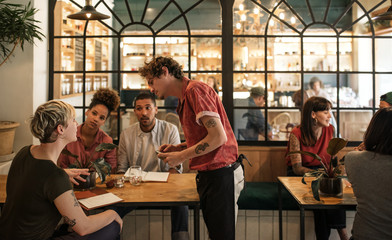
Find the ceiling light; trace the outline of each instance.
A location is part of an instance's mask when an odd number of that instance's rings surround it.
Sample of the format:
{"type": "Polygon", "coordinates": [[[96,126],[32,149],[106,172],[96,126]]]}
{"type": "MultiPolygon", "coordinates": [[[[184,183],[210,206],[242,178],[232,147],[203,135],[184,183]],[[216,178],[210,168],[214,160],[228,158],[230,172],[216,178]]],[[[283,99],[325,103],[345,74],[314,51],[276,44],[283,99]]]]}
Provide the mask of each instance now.
{"type": "Polygon", "coordinates": [[[101,20],[110,18],[110,16],[100,13],[92,6],[92,0],[86,0],[85,2],[85,6],[80,10],[82,11],[72,14],[68,15],[67,18],[81,20],[101,20]]]}

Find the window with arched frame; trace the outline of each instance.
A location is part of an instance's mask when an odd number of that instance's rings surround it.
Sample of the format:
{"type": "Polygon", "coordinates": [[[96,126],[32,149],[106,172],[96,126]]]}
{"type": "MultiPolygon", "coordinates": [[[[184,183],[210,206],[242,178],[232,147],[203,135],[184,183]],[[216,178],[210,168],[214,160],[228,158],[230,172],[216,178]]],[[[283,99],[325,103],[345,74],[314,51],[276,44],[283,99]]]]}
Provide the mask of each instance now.
{"type": "MultiPolygon", "coordinates": [[[[300,122],[300,108],[304,101],[303,97],[323,93],[333,104],[333,112],[337,134],[350,140],[352,145],[358,144],[371,117],[378,107],[380,96],[392,89],[391,75],[392,68],[388,61],[392,38],[390,21],[371,21],[373,16],[387,10],[388,0],[346,0],[342,1],[326,0],[232,0],[228,1],[210,0],[137,0],[98,0],[92,2],[97,10],[111,16],[110,19],[99,21],[81,21],[67,19],[67,15],[79,11],[85,3],[80,0],[50,1],[50,54],[50,98],[61,99],[76,106],[79,123],[84,121],[84,113],[95,90],[101,87],[111,87],[119,91],[122,101],[121,109],[106,122],[105,129],[114,139],[118,139],[120,131],[136,121],[132,110],[133,98],[141,91],[147,91],[147,85],[137,72],[144,62],[155,56],[171,56],[180,63],[189,78],[214,83],[222,99],[240,145],[285,145],[290,128],[300,122]],[[248,129],[249,115],[252,111],[260,112],[264,121],[258,121],[261,126],[256,134],[248,129]],[[250,90],[257,87],[265,92],[264,103],[249,105],[250,90]]],[[[164,118],[167,112],[175,111],[176,99],[158,100],[159,111],[158,118],[164,118]]]]}
{"type": "Polygon", "coordinates": [[[378,107],[380,96],[392,90],[392,85],[390,67],[385,64],[389,49],[392,43],[390,21],[376,22],[371,20],[372,16],[387,9],[387,1],[374,1],[358,0],[336,1],[283,0],[271,1],[247,0],[236,0],[233,9],[234,28],[233,33],[233,84],[234,126],[235,134],[242,144],[251,145],[279,145],[286,144],[291,129],[302,121],[300,110],[306,98],[316,95],[329,99],[333,104],[331,123],[335,128],[336,135],[350,140],[352,145],[358,144],[372,116],[378,107]],[[252,88],[262,90],[265,101],[258,101],[249,94],[252,88]]]}

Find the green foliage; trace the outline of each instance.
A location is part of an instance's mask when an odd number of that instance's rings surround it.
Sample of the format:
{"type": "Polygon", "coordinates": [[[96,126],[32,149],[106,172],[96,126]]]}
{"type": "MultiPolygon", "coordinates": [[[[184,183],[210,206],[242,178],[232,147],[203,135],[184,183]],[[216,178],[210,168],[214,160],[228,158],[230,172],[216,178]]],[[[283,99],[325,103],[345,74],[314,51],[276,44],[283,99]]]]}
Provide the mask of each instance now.
{"type": "Polygon", "coordinates": [[[44,36],[40,31],[41,29],[35,24],[40,22],[34,19],[35,14],[38,10],[32,7],[31,1],[27,5],[7,3],[6,4],[5,0],[0,0],[0,55],[1,61],[0,66],[6,62],[13,53],[18,44],[21,48],[23,52],[24,48],[24,44],[27,42],[34,45],[34,40],[37,39],[41,41],[44,36]]]}
{"type": "MultiPolygon", "coordinates": [[[[79,159],[79,156],[74,154],[70,152],[66,149],[63,149],[61,153],[62,154],[75,158],[76,160],[74,163],[69,165],[70,168],[87,168],[91,171],[95,170],[98,174],[100,178],[102,183],[105,181],[107,175],[111,176],[110,175],[111,169],[112,169],[110,164],[106,162],[104,158],[99,158],[94,160],[94,158],[92,158],[96,155],[94,154],[93,153],[87,161],[83,161],[79,159]]],[[[100,143],[95,149],[95,153],[99,152],[111,150],[117,148],[117,145],[109,143],[100,143]]]]}
{"type": "Polygon", "coordinates": [[[313,195],[316,200],[320,201],[319,194],[319,190],[320,182],[321,178],[325,177],[329,178],[340,177],[342,173],[339,166],[345,163],[342,161],[338,161],[338,159],[335,155],[346,146],[348,141],[344,139],[340,138],[334,138],[330,140],[327,148],[327,152],[331,157],[329,165],[325,165],[320,156],[314,153],[305,151],[292,151],[288,153],[288,155],[297,154],[302,154],[310,156],[319,161],[323,167],[323,170],[317,170],[308,172],[303,175],[302,182],[303,184],[307,184],[304,179],[306,177],[316,177],[316,179],[312,181],[311,186],[313,195]]]}

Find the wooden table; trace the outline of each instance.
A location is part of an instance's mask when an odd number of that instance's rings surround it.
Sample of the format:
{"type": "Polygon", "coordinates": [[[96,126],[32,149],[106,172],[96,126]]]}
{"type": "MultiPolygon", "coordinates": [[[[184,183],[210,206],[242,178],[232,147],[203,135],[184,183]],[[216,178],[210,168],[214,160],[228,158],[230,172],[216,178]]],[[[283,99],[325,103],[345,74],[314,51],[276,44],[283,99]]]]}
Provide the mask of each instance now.
{"type": "MultiPolygon", "coordinates": [[[[194,207],[194,239],[200,239],[200,216],[199,212],[200,208],[199,196],[197,192],[195,178],[197,174],[191,173],[187,173],[185,174],[170,174],[167,182],[163,183],[155,182],[147,182],[137,186],[132,186],[129,182],[125,182],[123,188],[117,188],[107,189],[105,184],[97,184],[97,189],[103,189],[116,195],[124,200],[116,205],[129,206],[144,206],[148,207],[153,206],[177,206],[186,205],[194,207]]],[[[0,175],[0,205],[4,204],[6,197],[6,175],[0,175]]],[[[112,175],[113,179],[121,175],[112,175]]]]}
{"type": "Polygon", "coordinates": [[[320,197],[320,202],[314,199],[310,185],[310,182],[315,178],[306,178],[306,185],[301,182],[302,177],[278,177],[279,214],[279,239],[282,240],[283,239],[282,232],[282,199],[281,194],[282,190],[282,186],[286,188],[290,194],[294,197],[299,207],[300,211],[300,239],[303,240],[305,239],[305,229],[304,218],[305,216],[304,211],[306,210],[323,209],[334,209],[355,210],[357,203],[351,187],[345,187],[343,190],[343,198],[329,197],[320,197]]]}

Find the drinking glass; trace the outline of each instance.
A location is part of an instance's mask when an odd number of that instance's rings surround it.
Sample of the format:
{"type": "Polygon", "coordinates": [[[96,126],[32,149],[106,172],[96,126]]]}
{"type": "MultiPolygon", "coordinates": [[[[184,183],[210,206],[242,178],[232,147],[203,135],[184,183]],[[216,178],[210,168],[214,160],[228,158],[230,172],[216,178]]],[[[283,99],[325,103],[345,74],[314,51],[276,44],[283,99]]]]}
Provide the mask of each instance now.
{"type": "Polygon", "coordinates": [[[131,166],[130,173],[130,183],[135,186],[141,185],[140,184],[142,180],[142,175],[141,166],[133,165],[135,166],[131,166]]]}

